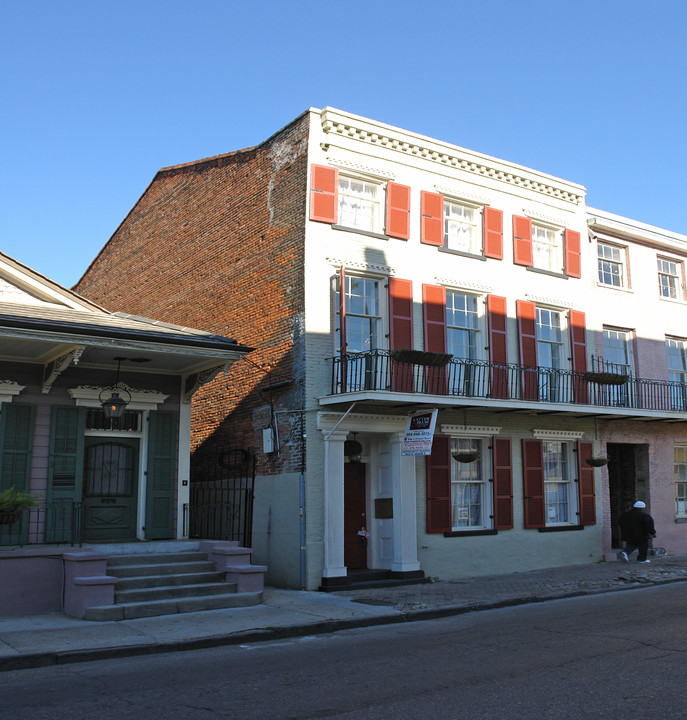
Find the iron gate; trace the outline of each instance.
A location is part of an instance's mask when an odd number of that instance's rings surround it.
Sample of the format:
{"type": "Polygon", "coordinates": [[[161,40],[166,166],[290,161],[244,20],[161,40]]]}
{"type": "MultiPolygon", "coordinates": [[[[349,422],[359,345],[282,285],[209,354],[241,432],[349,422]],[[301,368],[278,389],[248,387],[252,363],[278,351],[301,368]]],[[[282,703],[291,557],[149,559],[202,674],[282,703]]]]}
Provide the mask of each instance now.
{"type": "Polygon", "coordinates": [[[255,456],[246,450],[224,450],[210,453],[204,450],[201,455],[192,457],[191,468],[190,499],[187,511],[189,538],[238,541],[241,546],[250,548],[252,541],[252,533],[255,467],[255,456]]]}

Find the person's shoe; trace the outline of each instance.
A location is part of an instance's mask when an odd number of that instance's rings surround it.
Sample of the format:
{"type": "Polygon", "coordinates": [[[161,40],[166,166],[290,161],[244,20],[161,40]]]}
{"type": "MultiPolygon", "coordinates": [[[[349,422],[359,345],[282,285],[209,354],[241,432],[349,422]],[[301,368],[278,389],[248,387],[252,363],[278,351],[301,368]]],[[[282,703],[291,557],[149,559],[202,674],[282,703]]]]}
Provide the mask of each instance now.
{"type": "Polygon", "coordinates": [[[628,562],[628,556],[626,552],[625,551],[621,551],[619,554],[619,559],[620,559],[625,562],[628,562]]]}
{"type": "Polygon", "coordinates": [[[641,563],[650,563],[650,560],[646,559],[644,560],[639,560],[636,562],[641,563]]]}

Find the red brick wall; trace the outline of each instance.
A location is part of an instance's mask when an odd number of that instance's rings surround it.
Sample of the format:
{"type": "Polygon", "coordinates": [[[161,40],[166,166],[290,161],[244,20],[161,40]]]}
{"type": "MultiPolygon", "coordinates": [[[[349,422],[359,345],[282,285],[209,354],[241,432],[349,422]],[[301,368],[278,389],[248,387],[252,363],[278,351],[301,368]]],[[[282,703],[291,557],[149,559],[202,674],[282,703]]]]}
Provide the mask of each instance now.
{"type": "MultiPolygon", "coordinates": [[[[262,431],[269,423],[271,399],[273,410],[302,409],[304,369],[295,359],[303,356],[298,347],[304,304],[304,236],[306,200],[308,115],[303,115],[260,146],[158,171],[153,181],[76,286],[74,290],[108,308],[202,329],[233,338],[255,349],[247,358],[269,372],[263,372],[250,363],[241,360],[196,393],[193,400],[192,449],[216,447],[262,449],[262,431]],[[287,379],[292,385],[270,392],[264,387],[287,379]]],[[[300,442],[279,457],[259,455],[260,472],[299,471],[301,461],[300,442]]],[[[280,414],[280,421],[288,426],[297,415],[280,414]]]]}

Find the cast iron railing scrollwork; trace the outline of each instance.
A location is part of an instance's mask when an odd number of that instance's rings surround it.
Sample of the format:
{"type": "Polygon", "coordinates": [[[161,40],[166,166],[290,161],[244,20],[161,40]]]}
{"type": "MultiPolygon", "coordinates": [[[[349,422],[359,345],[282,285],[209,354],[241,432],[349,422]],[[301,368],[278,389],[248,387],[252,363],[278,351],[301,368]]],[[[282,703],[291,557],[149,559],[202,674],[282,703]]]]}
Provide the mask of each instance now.
{"type": "Polygon", "coordinates": [[[391,352],[384,350],[374,350],[368,352],[350,353],[332,358],[332,395],[371,391],[385,391],[483,399],[505,399],[576,405],[580,404],[631,409],[687,412],[687,384],[674,381],[642,379],[598,362],[586,373],[545,367],[452,358],[444,364],[431,365],[425,362],[404,362],[403,358],[422,360],[421,354],[391,352]]]}

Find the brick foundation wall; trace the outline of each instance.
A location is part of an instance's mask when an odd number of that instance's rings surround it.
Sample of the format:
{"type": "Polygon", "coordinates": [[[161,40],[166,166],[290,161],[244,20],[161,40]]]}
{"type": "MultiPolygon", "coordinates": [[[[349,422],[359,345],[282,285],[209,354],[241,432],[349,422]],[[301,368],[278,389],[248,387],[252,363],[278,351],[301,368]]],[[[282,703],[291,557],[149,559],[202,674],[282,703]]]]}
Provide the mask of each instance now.
{"type": "Polygon", "coordinates": [[[233,338],[255,349],[245,361],[239,361],[194,394],[192,421],[192,450],[202,452],[222,448],[242,448],[258,451],[258,472],[269,474],[301,470],[300,433],[292,431],[299,413],[285,413],[303,408],[304,233],[306,202],[308,117],[306,113],[257,147],[161,170],[75,287],[75,291],[107,308],[201,329],[233,338]],[[262,430],[270,424],[270,404],[290,441],[278,457],[262,455],[262,430]]]}

